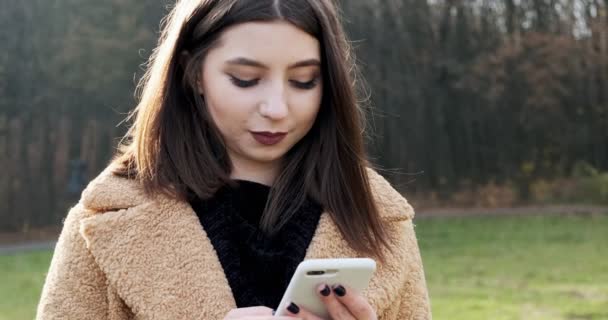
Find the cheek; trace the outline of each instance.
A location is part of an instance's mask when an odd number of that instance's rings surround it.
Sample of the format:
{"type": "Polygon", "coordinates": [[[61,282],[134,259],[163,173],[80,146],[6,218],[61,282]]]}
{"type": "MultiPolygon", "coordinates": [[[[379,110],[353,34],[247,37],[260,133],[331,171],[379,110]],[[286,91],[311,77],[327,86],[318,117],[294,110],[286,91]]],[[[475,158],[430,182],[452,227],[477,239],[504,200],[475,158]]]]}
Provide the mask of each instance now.
{"type": "Polygon", "coordinates": [[[293,115],[299,123],[303,125],[307,124],[311,127],[314,122],[318,112],[320,108],[321,98],[321,92],[315,92],[308,95],[303,96],[299,99],[295,108],[292,108],[293,115]]]}
{"type": "Polygon", "coordinates": [[[241,132],[247,117],[238,108],[238,107],[231,103],[230,99],[220,99],[222,100],[210,101],[206,104],[214,123],[226,140],[233,140],[229,138],[237,137],[241,132]]]}
{"type": "Polygon", "coordinates": [[[251,100],[243,93],[237,91],[231,83],[222,79],[218,79],[210,82],[205,82],[204,92],[204,96],[208,110],[215,123],[223,134],[233,133],[241,124],[247,120],[251,108],[248,104],[251,100]]]}

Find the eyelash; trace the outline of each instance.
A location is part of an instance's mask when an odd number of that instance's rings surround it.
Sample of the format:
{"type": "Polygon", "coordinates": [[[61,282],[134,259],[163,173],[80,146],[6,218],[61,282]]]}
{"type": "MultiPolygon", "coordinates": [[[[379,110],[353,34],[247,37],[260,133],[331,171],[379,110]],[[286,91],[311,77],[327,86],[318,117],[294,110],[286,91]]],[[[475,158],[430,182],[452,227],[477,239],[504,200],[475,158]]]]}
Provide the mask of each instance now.
{"type": "MultiPolygon", "coordinates": [[[[238,87],[243,88],[248,88],[256,85],[259,81],[259,79],[247,80],[242,80],[233,76],[229,76],[232,83],[238,87]]],[[[308,82],[307,82],[290,81],[295,87],[299,89],[308,90],[312,89],[317,85],[318,81],[318,77],[315,77],[314,79],[308,82]]]]}

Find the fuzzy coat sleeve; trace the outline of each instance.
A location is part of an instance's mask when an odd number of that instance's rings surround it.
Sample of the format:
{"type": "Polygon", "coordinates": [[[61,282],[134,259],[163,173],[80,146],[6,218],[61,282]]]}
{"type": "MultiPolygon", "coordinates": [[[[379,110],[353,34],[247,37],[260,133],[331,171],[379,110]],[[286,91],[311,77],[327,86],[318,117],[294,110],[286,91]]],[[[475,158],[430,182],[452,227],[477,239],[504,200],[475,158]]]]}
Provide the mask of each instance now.
{"type": "Polygon", "coordinates": [[[420,252],[414,230],[414,226],[412,220],[402,221],[406,246],[410,251],[406,258],[403,265],[407,266],[406,273],[405,282],[402,287],[399,302],[400,306],[397,316],[393,319],[414,320],[428,320],[432,319],[429,296],[423,267],[420,252]]]}
{"type": "Polygon", "coordinates": [[[84,238],[79,233],[81,219],[93,213],[84,208],[80,202],[70,210],[64,221],[64,225],[58,240],[46,278],[38,306],[36,319],[40,320],[55,319],[121,319],[110,315],[109,310],[116,302],[110,294],[112,288],[108,286],[105,276],[98,266],[87,248],[84,238]]]}

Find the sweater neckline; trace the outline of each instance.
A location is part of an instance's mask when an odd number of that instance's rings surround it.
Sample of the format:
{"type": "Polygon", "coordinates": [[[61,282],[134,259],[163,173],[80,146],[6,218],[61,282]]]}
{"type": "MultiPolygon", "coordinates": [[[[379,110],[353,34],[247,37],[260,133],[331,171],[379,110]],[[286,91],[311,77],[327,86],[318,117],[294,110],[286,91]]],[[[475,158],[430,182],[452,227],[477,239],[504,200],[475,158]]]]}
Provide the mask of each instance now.
{"type": "Polygon", "coordinates": [[[266,234],[260,227],[260,221],[271,187],[253,181],[240,181],[235,185],[227,185],[219,189],[212,198],[205,200],[197,199],[191,203],[216,251],[235,295],[235,299],[239,307],[262,305],[276,307],[299,262],[303,260],[307,249],[313,237],[321,216],[321,206],[315,202],[307,199],[292,217],[273,235],[266,234]],[[270,278],[260,275],[271,274],[270,278]]]}
{"type": "Polygon", "coordinates": [[[248,180],[232,180],[237,184],[234,186],[226,185],[218,190],[218,191],[210,201],[210,205],[213,206],[222,202],[231,201],[238,214],[234,217],[238,220],[244,219],[240,223],[245,223],[256,229],[259,223],[265,208],[271,190],[271,186],[248,180]]]}

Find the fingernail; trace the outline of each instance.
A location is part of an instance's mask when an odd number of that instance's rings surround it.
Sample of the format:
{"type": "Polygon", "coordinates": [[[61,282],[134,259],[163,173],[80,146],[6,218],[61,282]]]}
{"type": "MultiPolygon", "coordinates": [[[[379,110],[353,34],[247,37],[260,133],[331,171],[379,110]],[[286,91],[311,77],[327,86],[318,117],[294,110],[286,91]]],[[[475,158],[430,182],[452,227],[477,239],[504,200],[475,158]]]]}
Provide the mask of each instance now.
{"type": "Polygon", "coordinates": [[[331,291],[329,287],[330,286],[325,285],[323,289],[319,292],[324,296],[326,296],[326,297],[330,295],[331,291]]]}
{"type": "Polygon", "coordinates": [[[288,311],[294,314],[298,314],[300,310],[300,309],[296,304],[292,302],[287,308],[288,311]]]}
{"type": "Polygon", "coordinates": [[[343,297],[346,293],[346,289],[341,285],[337,285],[333,287],[333,289],[334,293],[340,297],[343,297]]]}

